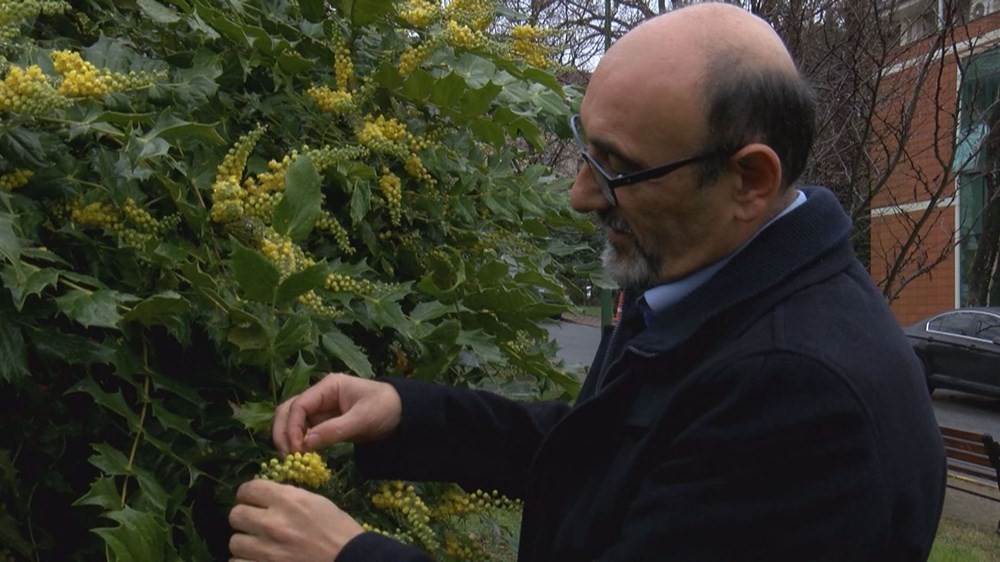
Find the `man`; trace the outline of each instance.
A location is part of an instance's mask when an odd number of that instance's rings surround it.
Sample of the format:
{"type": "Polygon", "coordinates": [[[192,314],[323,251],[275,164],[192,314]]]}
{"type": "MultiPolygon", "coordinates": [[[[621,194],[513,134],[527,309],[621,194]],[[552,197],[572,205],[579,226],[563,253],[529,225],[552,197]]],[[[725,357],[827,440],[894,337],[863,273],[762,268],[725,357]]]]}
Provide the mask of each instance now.
{"type": "MultiPolygon", "coordinates": [[[[525,500],[518,560],[723,560],[926,560],[944,500],[944,454],[920,367],[882,297],[850,249],[850,222],[828,190],[794,188],[812,141],[813,101],[782,42],[764,21],[726,4],[699,4],[648,21],[626,35],[605,56],[593,76],[573,127],[585,156],[570,197],[576,211],[595,213],[607,228],[606,266],[626,290],[626,309],[619,327],[601,346],[576,404],[518,403],[483,392],[445,388],[407,380],[372,381],[334,374],[277,408],[274,443],[284,453],[354,440],[359,468],[370,477],[453,481],[472,488],[496,489],[525,500]]],[[[291,487],[256,480],[241,487],[232,513],[234,557],[255,560],[426,560],[422,553],[363,530],[332,503],[291,487]]]]}

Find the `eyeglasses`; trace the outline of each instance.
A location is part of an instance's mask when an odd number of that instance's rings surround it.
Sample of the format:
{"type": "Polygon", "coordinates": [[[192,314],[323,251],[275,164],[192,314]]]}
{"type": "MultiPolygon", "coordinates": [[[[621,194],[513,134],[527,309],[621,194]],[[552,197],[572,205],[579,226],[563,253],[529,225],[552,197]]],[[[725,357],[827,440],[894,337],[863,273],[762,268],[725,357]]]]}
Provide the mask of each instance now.
{"type": "Polygon", "coordinates": [[[613,206],[617,206],[616,189],[648,180],[662,177],[685,166],[717,157],[732,155],[733,150],[721,149],[708,152],[686,159],[677,162],[625,174],[611,175],[590,155],[585,135],[581,134],[580,115],[573,115],[570,120],[570,124],[573,134],[581,152],[581,157],[588,163],[603,194],[609,203],[613,206]]]}

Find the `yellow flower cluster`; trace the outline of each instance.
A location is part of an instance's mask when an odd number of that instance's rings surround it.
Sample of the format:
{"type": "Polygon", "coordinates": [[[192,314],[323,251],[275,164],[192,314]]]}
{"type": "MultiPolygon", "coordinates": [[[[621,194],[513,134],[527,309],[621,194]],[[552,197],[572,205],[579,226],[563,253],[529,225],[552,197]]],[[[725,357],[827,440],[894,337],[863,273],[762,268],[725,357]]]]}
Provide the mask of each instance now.
{"type": "Polygon", "coordinates": [[[415,46],[413,45],[408,46],[400,56],[398,64],[398,71],[401,76],[405,77],[409,75],[435,50],[440,46],[440,41],[431,40],[415,46]]]}
{"type": "Polygon", "coordinates": [[[432,186],[436,184],[436,179],[428,172],[419,156],[414,153],[410,153],[404,163],[404,168],[408,174],[412,177],[425,182],[432,186]]]}
{"type": "Polygon", "coordinates": [[[427,0],[408,0],[402,7],[400,11],[400,17],[410,25],[417,29],[425,29],[437,20],[440,16],[441,11],[438,3],[427,0]]]}
{"type": "Polygon", "coordinates": [[[160,229],[160,223],[146,210],[138,206],[132,198],[128,198],[125,202],[122,208],[122,212],[127,220],[134,224],[137,231],[148,233],[157,233],[160,229]]]}
{"type": "Polygon", "coordinates": [[[408,148],[413,138],[404,125],[394,118],[386,119],[383,115],[373,118],[370,114],[365,116],[363,125],[356,133],[359,142],[374,152],[395,155],[404,159],[409,152],[408,148]]]}
{"type": "Polygon", "coordinates": [[[370,152],[367,148],[359,145],[342,145],[335,147],[329,146],[325,146],[321,148],[312,149],[307,146],[303,146],[302,153],[309,157],[317,171],[321,173],[325,170],[332,168],[338,163],[351,160],[362,160],[368,157],[370,152]]]}
{"type": "Polygon", "coordinates": [[[431,516],[436,517],[447,517],[463,515],[471,513],[480,513],[490,509],[520,510],[521,502],[517,500],[512,500],[501,494],[496,490],[489,492],[478,490],[472,493],[467,493],[456,487],[448,490],[440,497],[440,502],[431,509],[431,516]]]}
{"type": "Polygon", "coordinates": [[[302,248],[286,236],[280,235],[272,229],[267,229],[260,243],[260,252],[278,268],[282,279],[315,264],[314,260],[306,255],[302,248]]]}
{"type": "Polygon", "coordinates": [[[285,188],[285,179],[288,168],[298,155],[297,151],[293,151],[284,156],[281,161],[269,160],[266,171],[260,173],[253,177],[249,177],[244,180],[241,193],[244,216],[256,218],[264,222],[270,222],[274,208],[280,199],[285,188]]]}
{"type": "Polygon", "coordinates": [[[133,199],[128,198],[119,210],[112,203],[101,201],[83,205],[79,199],[68,204],[69,219],[80,228],[89,229],[101,229],[108,235],[116,237],[122,247],[143,247],[180,223],[180,214],[173,214],[159,220],[155,218],[147,211],[139,206],[133,199]]]}
{"type": "Polygon", "coordinates": [[[4,174],[0,174],[0,191],[7,191],[9,192],[24,186],[28,183],[29,179],[33,176],[34,172],[26,169],[17,169],[4,174]]]}
{"type": "Polygon", "coordinates": [[[484,31],[494,22],[496,10],[495,3],[489,0],[451,0],[445,8],[444,13],[445,17],[469,25],[474,31],[484,31]]]}
{"type": "Polygon", "coordinates": [[[83,59],[79,53],[70,51],[53,51],[50,55],[56,71],[63,79],[58,90],[61,95],[68,97],[101,97],[113,92],[120,92],[148,87],[156,81],[165,77],[165,73],[154,74],[131,72],[127,74],[103,71],[83,59]]]}
{"type": "MultiPolygon", "coordinates": [[[[455,533],[447,533],[444,538],[444,551],[447,556],[454,560],[483,560],[487,558],[486,554],[480,546],[470,543],[463,543],[455,533]]],[[[471,539],[475,536],[470,534],[469,538],[471,539]]]]}
{"type": "Polygon", "coordinates": [[[62,13],[70,9],[69,3],[61,0],[0,0],[0,26],[4,26],[25,20],[33,18],[39,15],[52,15],[62,13]]]}
{"type": "Polygon", "coordinates": [[[117,209],[111,204],[107,202],[94,202],[81,207],[79,204],[73,204],[70,209],[70,216],[73,222],[79,226],[85,228],[100,228],[110,230],[114,230],[116,226],[121,224],[121,217],[117,209]]]}
{"type": "Polygon", "coordinates": [[[315,224],[315,228],[331,233],[333,235],[338,248],[346,255],[353,255],[356,250],[350,243],[348,232],[328,211],[322,211],[315,224]]]}
{"type": "Polygon", "coordinates": [[[210,214],[213,221],[220,223],[227,223],[239,219],[245,215],[245,205],[246,191],[241,185],[241,180],[246,163],[250,153],[264,131],[264,127],[258,127],[253,131],[240,137],[236,143],[227,153],[217,170],[216,179],[212,186],[213,202],[210,214]]]}
{"type": "Polygon", "coordinates": [[[445,39],[447,43],[455,47],[471,49],[482,46],[486,41],[486,37],[482,32],[474,31],[468,26],[457,22],[453,20],[449,20],[445,30],[445,39]]]}
{"type": "Polygon", "coordinates": [[[338,273],[331,273],[327,275],[324,285],[325,289],[334,292],[344,292],[354,294],[365,294],[373,292],[378,287],[375,283],[362,279],[357,279],[338,273]]]}
{"type": "Polygon", "coordinates": [[[513,54],[523,59],[530,65],[543,68],[551,66],[549,58],[549,48],[542,44],[541,40],[547,37],[550,32],[532,25],[517,25],[511,31],[512,41],[511,50],[513,54]]]}
{"type": "Polygon", "coordinates": [[[415,538],[428,550],[438,550],[440,544],[434,532],[429,526],[430,518],[430,511],[427,506],[419,496],[413,486],[400,481],[394,481],[387,483],[383,483],[371,498],[373,505],[380,509],[392,511],[402,515],[406,520],[409,528],[415,538]]]}
{"type": "Polygon", "coordinates": [[[410,533],[397,528],[393,533],[371,525],[362,521],[361,526],[365,531],[372,532],[388,537],[396,541],[409,545],[413,545],[415,541],[413,537],[410,533]]]}
{"type": "Polygon", "coordinates": [[[387,167],[383,167],[382,174],[378,180],[379,187],[386,201],[390,216],[391,223],[395,226],[399,226],[401,221],[402,207],[402,184],[400,178],[391,172],[387,167]]]}
{"type": "Polygon", "coordinates": [[[338,90],[344,92],[348,90],[350,83],[354,76],[354,68],[349,48],[341,42],[338,42],[334,52],[334,64],[335,80],[338,90]]]}
{"type": "Polygon", "coordinates": [[[337,114],[342,114],[347,112],[354,106],[354,100],[353,95],[349,92],[338,90],[334,90],[326,86],[314,86],[307,89],[307,94],[311,96],[321,111],[337,114]]]}
{"type": "Polygon", "coordinates": [[[314,488],[318,488],[330,480],[332,474],[324,460],[315,452],[300,453],[296,452],[285,457],[283,461],[273,458],[268,462],[260,464],[261,470],[257,477],[276,482],[308,486],[314,488]]]}
{"type": "Polygon", "coordinates": [[[35,115],[42,115],[58,109],[68,107],[72,101],[59,94],[50,82],[48,77],[38,65],[32,65],[26,68],[18,66],[12,66],[0,86],[0,111],[7,111],[17,113],[35,115]]]}

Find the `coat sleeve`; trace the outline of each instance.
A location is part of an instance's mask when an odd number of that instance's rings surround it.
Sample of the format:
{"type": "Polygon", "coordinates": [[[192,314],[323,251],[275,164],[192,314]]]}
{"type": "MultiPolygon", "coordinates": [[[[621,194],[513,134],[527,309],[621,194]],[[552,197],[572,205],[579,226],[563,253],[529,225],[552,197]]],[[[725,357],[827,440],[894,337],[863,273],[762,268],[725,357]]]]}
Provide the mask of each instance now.
{"type": "Polygon", "coordinates": [[[403,544],[385,536],[371,532],[366,532],[349,541],[341,551],[334,562],[432,562],[431,558],[421,550],[403,544]]]}
{"type": "Polygon", "coordinates": [[[369,478],[454,482],[469,490],[495,490],[512,498],[520,498],[531,461],[549,430],[569,411],[569,405],[558,402],[541,402],[529,403],[510,400],[489,392],[454,388],[406,379],[384,379],[399,391],[402,403],[401,423],[393,435],[386,440],[356,445],[355,459],[362,474],[369,478]]]}
{"type": "MultiPolygon", "coordinates": [[[[743,361],[709,380],[699,382],[686,398],[691,408],[669,411],[680,430],[664,440],[627,506],[618,537],[599,559],[606,562],[647,560],[651,552],[665,553],[666,558],[690,562],[724,560],[910,560],[927,559],[918,537],[908,546],[888,548],[888,543],[911,540],[890,535],[900,496],[893,498],[884,473],[872,417],[856,388],[828,368],[809,360],[790,361],[761,358],[743,361]]],[[[933,510],[936,482],[913,492],[907,510],[933,510]]],[[[936,461],[928,456],[926,466],[913,466],[911,470],[937,478],[936,461]]]]}

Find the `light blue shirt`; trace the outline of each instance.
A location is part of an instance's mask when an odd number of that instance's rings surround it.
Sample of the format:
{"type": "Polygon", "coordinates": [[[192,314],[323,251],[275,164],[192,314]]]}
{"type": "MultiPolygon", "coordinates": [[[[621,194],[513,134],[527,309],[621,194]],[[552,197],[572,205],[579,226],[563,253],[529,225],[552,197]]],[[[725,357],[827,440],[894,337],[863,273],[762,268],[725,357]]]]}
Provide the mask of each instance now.
{"type": "MultiPolygon", "coordinates": [[[[678,302],[707,281],[762,232],[777,220],[791,212],[806,201],[806,195],[801,191],[797,190],[797,197],[784,210],[762,226],[742,245],[730,255],[684,278],[648,289],[643,296],[651,311],[652,316],[661,313],[670,306],[678,302]]],[[[652,320],[647,316],[647,324],[652,320]]]]}

